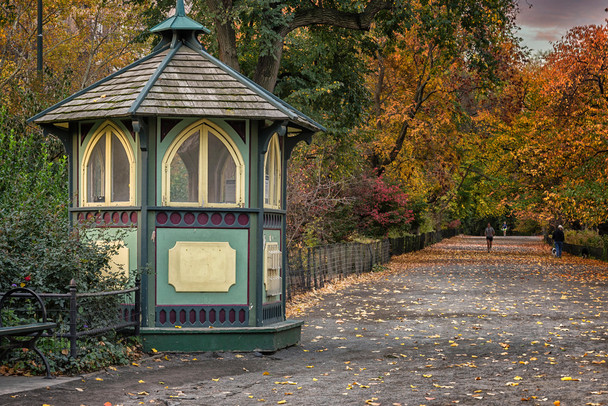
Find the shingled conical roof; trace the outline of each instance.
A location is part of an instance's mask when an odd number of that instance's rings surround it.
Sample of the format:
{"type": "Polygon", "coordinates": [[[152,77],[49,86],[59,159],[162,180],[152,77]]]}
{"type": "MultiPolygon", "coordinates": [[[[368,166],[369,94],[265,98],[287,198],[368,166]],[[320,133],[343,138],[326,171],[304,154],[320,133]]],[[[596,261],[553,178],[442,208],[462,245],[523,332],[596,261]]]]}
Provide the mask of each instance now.
{"type": "Polygon", "coordinates": [[[182,0],[178,0],[176,14],[151,30],[163,36],[160,43],[151,54],[66,99],[33,117],[29,120],[39,124],[75,121],[93,119],[145,116],[182,117],[186,116],[278,120],[288,120],[292,125],[314,131],[325,131],[324,127],[250,80],[207,53],[196,39],[197,34],[208,31],[205,27],[185,16],[182,0]]]}

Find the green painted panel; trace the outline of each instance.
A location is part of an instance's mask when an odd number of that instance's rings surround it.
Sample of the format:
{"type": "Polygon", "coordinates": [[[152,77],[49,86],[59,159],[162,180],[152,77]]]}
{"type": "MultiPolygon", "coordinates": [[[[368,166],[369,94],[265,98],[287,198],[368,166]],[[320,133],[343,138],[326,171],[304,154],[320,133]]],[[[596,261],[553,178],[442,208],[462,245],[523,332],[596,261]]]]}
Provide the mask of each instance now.
{"type": "Polygon", "coordinates": [[[281,248],[281,234],[280,230],[264,230],[264,238],[265,242],[274,242],[278,243],[280,248],[281,248]]]}
{"type": "Polygon", "coordinates": [[[172,328],[142,328],[141,333],[143,340],[144,351],[151,352],[153,348],[158,351],[185,352],[200,351],[253,351],[272,352],[300,343],[302,321],[286,321],[265,327],[231,328],[201,329],[191,328],[176,329],[172,328]]]}
{"type": "Polygon", "coordinates": [[[157,273],[156,278],[157,304],[169,305],[180,304],[247,304],[248,256],[248,230],[236,229],[208,229],[160,228],[156,231],[156,269],[157,273]],[[168,283],[168,273],[169,251],[178,241],[191,242],[228,242],[236,252],[236,284],[231,286],[228,292],[176,292],[175,288],[168,283]]]}

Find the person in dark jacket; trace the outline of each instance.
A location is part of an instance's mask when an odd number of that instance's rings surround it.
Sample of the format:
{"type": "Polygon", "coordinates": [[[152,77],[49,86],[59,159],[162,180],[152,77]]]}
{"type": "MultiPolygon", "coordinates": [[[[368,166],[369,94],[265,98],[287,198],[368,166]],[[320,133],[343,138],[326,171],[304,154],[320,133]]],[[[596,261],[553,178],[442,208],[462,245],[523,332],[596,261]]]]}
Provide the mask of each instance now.
{"type": "Polygon", "coordinates": [[[557,258],[561,258],[563,245],[565,238],[562,225],[559,225],[557,229],[553,234],[552,238],[554,242],[555,246],[555,255],[557,258]]]}
{"type": "Polygon", "coordinates": [[[485,234],[487,243],[487,251],[490,252],[492,247],[492,242],[495,235],[495,231],[491,225],[489,222],[485,230],[485,234]]]}

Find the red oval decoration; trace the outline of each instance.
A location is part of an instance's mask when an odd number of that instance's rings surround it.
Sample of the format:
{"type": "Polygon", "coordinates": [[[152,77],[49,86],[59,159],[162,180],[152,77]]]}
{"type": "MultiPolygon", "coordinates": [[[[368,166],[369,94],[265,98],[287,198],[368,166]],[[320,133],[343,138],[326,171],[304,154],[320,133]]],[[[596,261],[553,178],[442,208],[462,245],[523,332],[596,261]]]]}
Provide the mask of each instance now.
{"type": "Polygon", "coordinates": [[[175,212],[170,215],[170,220],[172,224],[176,225],[180,223],[181,221],[181,216],[179,213],[175,212]]]}
{"type": "Polygon", "coordinates": [[[202,225],[206,225],[209,219],[207,214],[203,213],[202,213],[200,214],[199,214],[197,219],[199,224],[202,225]]]}
{"type": "Polygon", "coordinates": [[[230,213],[229,213],[225,215],[224,220],[227,225],[232,225],[235,223],[236,219],[234,214],[230,213]]]}
{"type": "Polygon", "coordinates": [[[240,214],[238,218],[238,223],[242,226],[246,226],[249,222],[249,218],[247,214],[240,214]]]}
{"type": "Polygon", "coordinates": [[[195,218],[194,214],[190,213],[186,213],[184,216],[184,222],[189,225],[193,224],[195,220],[195,218]]]}
{"type": "Polygon", "coordinates": [[[168,218],[167,214],[163,212],[161,212],[157,214],[157,222],[160,224],[164,224],[167,222],[168,218]]]}
{"type": "Polygon", "coordinates": [[[222,220],[222,216],[218,213],[216,213],[212,215],[211,220],[212,224],[217,225],[221,224],[222,220]]]}

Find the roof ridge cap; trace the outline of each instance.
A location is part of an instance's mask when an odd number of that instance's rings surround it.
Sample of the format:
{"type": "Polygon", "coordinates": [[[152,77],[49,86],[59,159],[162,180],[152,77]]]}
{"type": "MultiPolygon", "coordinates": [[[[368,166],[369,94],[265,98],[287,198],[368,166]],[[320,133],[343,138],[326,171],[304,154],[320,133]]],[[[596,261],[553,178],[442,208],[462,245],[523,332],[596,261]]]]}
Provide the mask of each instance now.
{"type": "Polygon", "coordinates": [[[156,70],[148,80],[131,106],[128,111],[128,113],[133,115],[135,114],[158,79],[168,65],[172,59],[182,46],[182,42],[178,41],[175,47],[171,48],[170,52],[169,52],[161,62],[156,70]]]}
{"type": "Polygon", "coordinates": [[[62,106],[67,103],[99,86],[104,83],[149,60],[165,51],[169,47],[163,47],[137,60],[123,68],[77,92],[31,117],[26,120],[27,123],[31,123],[62,106]]]}

